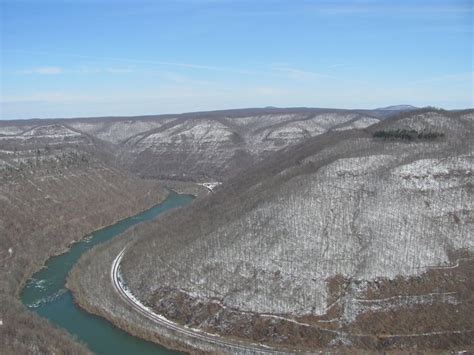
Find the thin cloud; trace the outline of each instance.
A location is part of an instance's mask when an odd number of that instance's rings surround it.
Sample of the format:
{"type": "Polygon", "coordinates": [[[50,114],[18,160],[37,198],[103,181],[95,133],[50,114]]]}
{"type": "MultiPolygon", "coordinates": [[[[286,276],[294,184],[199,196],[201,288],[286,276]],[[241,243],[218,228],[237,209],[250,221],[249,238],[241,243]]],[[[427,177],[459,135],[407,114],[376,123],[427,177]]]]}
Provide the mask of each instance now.
{"type": "MultiPolygon", "coordinates": [[[[107,57],[84,55],[80,54],[66,53],[55,53],[55,55],[78,58],[102,61],[111,61],[127,63],[134,64],[143,64],[159,66],[168,66],[184,68],[214,71],[230,72],[244,74],[256,74],[253,72],[231,68],[222,67],[205,65],[199,64],[168,61],[142,60],[138,59],[119,57],[107,57]]],[[[27,54],[40,55],[50,55],[51,53],[44,52],[38,51],[31,51],[15,50],[10,52],[27,54]]]]}
{"type": "Polygon", "coordinates": [[[443,82],[450,81],[448,82],[459,81],[470,81],[472,85],[474,81],[474,72],[468,72],[466,73],[450,74],[444,75],[413,81],[410,84],[414,85],[432,83],[439,82],[443,82]]]}
{"type": "Polygon", "coordinates": [[[18,73],[23,74],[28,74],[47,75],[55,75],[62,74],[64,71],[62,67],[54,66],[46,66],[44,67],[39,67],[28,69],[23,70],[18,73]]]}
{"type": "Polygon", "coordinates": [[[37,92],[32,94],[21,95],[3,96],[0,100],[1,104],[22,103],[52,103],[59,104],[71,102],[81,102],[90,101],[96,98],[92,95],[74,94],[62,92],[37,92]]]}
{"type": "Polygon", "coordinates": [[[271,69],[275,72],[280,73],[293,80],[306,81],[313,82],[316,80],[328,80],[336,82],[340,82],[349,83],[347,82],[362,84],[366,84],[366,82],[362,80],[338,77],[330,74],[319,72],[310,71],[304,70],[298,68],[287,66],[275,66],[271,69]]]}
{"type": "Polygon", "coordinates": [[[409,2],[362,1],[346,2],[335,2],[326,2],[309,5],[306,9],[318,14],[331,15],[358,15],[362,14],[371,15],[377,15],[389,13],[398,16],[414,16],[427,15],[431,16],[434,14],[446,16],[450,14],[455,15],[468,15],[473,12],[473,8],[469,3],[463,4],[456,4],[436,3],[430,2],[419,4],[413,4],[409,2]]]}
{"type": "Polygon", "coordinates": [[[345,64],[339,63],[341,64],[333,64],[328,66],[328,69],[333,70],[347,70],[364,69],[360,66],[356,66],[349,64],[345,64]]]}
{"type": "Polygon", "coordinates": [[[114,67],[108,67],[104,70],[108,73],[117,74],[123,74],[132,73],[136,71],[134,68],[130,68],[114,67]]]}
{"type": "Polygon", "coordinates": [[[302,70],[297,68],[291,67],[277,67],[279,66],[271,68],[275,71],[283,73],[292,79],[303,80],[313,80],[317,78],[326,79],[337,79],[332,76],[328,75],[324,73],[319,73],[310,71],[302,70]]]}

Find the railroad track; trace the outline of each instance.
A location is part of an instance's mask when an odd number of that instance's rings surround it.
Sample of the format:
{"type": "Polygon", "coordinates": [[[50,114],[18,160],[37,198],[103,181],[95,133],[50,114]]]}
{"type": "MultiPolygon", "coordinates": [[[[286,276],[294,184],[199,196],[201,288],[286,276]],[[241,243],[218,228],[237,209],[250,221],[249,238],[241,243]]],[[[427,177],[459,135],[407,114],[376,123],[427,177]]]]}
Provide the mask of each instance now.
{"type": "Polygon", "coordinates": [[[204,345],[208,345],[206,349],[211,345],[219,352],[246,354],[290,354],[287,352],[283,352],[271,349],[263,345],[255,344],[245,344],[235,341],[224,340],[220,336],[202,332],[190,329],[175,323],[153,312],[148,308],[142,304],[128,293],[126,291],[120,279],[119,275],[120,263],[127,248],[123,248],[113,261],[111,269],[111,279],[113,287],[122,300],[131,306],[134,310],[158,325],[174,331],[184,337],[195,341],[197,340],[204,345]]]}

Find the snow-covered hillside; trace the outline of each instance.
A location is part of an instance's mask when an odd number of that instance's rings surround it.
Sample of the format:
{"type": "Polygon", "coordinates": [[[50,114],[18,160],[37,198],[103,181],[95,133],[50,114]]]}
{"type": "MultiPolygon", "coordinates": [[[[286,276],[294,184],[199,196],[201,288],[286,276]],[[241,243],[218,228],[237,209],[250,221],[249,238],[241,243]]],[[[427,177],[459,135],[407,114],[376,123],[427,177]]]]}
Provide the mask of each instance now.
{"type": "Polygon", "coordinates": [[[234,110],[173,115],[114,118],[88,118],[65,120],[37,120],[0,123],[0,141],[13,144],[19,140],[49,140],[49,144],[58,144],[66,140],[70,142],[77,139],[93,138],[108,144],[117,161],[127,169],[143,177],[203,181],[210,179],[222,180],[231,176],[243,168],[263,159],[279,149],[299,143],[306,139],[334,129],[364,128],[380,121],[368,111],[360,112],[352,110],[304,109],[258,109],[234,110]]]}
{"type": "MultiPolygon", "coordinates": [[[[368,132],[358,131],[336,132],[309,139],[295,149],[290,148],[267,162],[225,185],[208,201],[182,217],[159,224],[127,252],[123,260],[123,275],[132,291],[162,314],[210,331],[247,337],[248,315],[259,317],[277,316],[292,320],[310,319],[312,324],[323,324],[332,312],[336,312],[331,319],[339,327],[349,325],[368,311],[384,312],[393,309],[403,312],[409,304],[417,312],[424,307],[468,307],[464,294],[449,290],[443,298],[442,283],[432,283],[418,293],[410,294],[408,286],[394,287],[389,296],[407,295],[385,309],[375,301],[358,302],[368,296],[369,286],[377,282],[389,284],[401,278],[413,289],[417,278],[424,277],[434,268],[450,267],[458,262],[454,256],[462,252],[474,256],[474,210],[473,185],[474,169],[472,112],[453,114],[437,111],[426,111],[381,123],[368,132]],[[373,138],[373,130],[395,130],[400,128],[442,133],[445,137],[413,141],[373,138]],[[335,304],[334,280],[343,280],[335,304]]],[[[269,342],[296,342],[287,330],[269,330],[269,342]]],[[[464,332],[457,325],[455,316],[448,315],[446,330],[464,332]]],[[[460,276],[456,285],[449,287],[462,289],[471,279],[460,276]]],[[[298,122],[293,124],[287,135],[275,133],[283,140],[298,130],[298,122]]],[[[350,339],[352,332],[345,331],[338,335],[350,339]]]]}

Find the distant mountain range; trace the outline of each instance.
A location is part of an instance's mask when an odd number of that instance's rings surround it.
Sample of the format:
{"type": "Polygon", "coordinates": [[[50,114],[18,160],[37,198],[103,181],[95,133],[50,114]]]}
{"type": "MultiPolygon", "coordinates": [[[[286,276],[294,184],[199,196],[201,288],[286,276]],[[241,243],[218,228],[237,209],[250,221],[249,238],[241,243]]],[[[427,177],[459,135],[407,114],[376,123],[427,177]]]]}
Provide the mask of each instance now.
{"type": "Polygon", "coordinates": [[[393,105],[391,106],[383,107],[375,109],[375,110],[379,110],[396,111],[409,111],[418,109],[420,108],[410,105],[393,105]]]}
{"type": "MultiPolygon", "coordinates": [[[[224,179],[283,148],[332,130],[362,129],[398,113],[397,111],[369,110],[351,110],[316,108],[250,108],[244,109],[189,113],[184,114],[130,117],[108,117],[65,119],[41,119],[10,121],[0,121],[0,144],[17,145],[17,149],[21,148],[21,143],[34,142],[46,144],[49,140],[56,145],[63,141],[70,142],[88,137],[96,142],[95,147],[100,146],[99,150],[106,150],[112,153],[125,168],[143,177],[189,180],[224,179]]],[[[0,153],[0,159],[11,160],[12,155],[0,153]]]]}

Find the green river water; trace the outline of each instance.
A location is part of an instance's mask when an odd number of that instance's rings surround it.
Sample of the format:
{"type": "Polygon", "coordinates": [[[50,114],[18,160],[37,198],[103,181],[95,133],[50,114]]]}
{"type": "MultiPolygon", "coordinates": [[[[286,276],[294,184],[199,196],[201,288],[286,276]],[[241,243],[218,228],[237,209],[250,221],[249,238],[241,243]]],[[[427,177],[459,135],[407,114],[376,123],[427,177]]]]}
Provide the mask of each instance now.
{"type": "Polygon", "coordinates": [[[21,294],[21,300],[26,306],[54,324],[67,330],[80,341],[86,344],[95,354],[178,354],[175,352],[135,337],[115,327],[106,320],[86,312],[74,304],[71,292],[65,288],[66,279],[69,272],[82,254],[96,245],[111,239],[132,226],[144,221],[151,220],[167,210],[183,206],[193,201],[193,196],[179,194],[171,192],[165,201],[137,215],[124,219],[113,225],[94,232],[90,236],[79,242],[75,243],[67,253],[50,258],[43,269],[33,275],[26,285],[21,294]]]}

